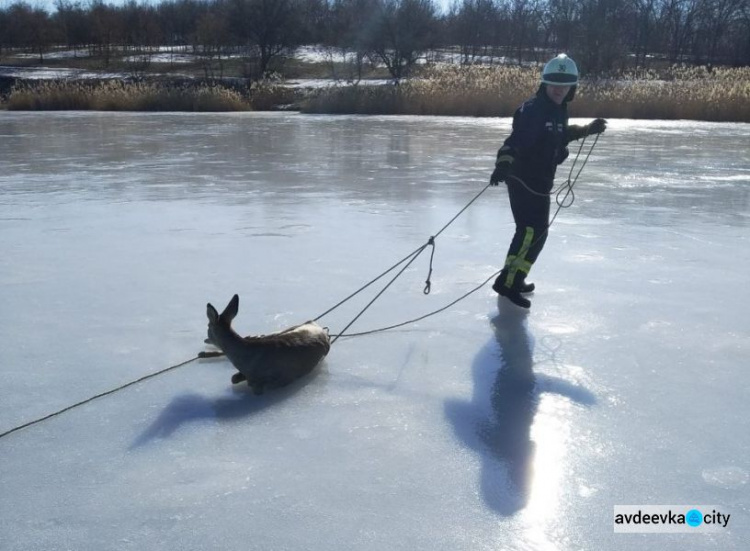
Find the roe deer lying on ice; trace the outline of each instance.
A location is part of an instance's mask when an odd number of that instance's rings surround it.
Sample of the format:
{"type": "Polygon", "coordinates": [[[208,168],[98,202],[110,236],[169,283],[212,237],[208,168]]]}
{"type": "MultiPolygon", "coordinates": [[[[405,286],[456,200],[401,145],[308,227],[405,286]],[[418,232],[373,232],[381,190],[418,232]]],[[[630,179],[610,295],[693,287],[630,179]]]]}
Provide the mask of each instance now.
{"type": "Polygon", "coordinates": [[[330,341],[327,331],[312,321],[269,335],[241,337],[231,327],[231,323],[238,313],[239,297],[235,294],[220,316],[217,311],[211,304],[207,304],[208,328],[208,342],[220,348],[238,371],[232,377],[232,383],[238,383],[245,380],[256,394],[262,394],[266,388],[277,388],[285,386],[311,372],[330,349],[330,341]]]}

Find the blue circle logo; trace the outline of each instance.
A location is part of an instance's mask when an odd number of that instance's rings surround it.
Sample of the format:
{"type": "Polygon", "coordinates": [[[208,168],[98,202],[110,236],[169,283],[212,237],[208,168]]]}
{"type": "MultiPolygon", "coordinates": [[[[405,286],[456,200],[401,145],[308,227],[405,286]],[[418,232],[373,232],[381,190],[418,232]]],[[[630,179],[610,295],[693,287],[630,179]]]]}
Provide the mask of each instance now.
{"type": "Polygon", "coordinates": [[[703,515],[701,511],[696,509],[691,509],[693,510],[688,511],[686,515],[686,520],[689,525],[693,527],[700,526],[703,522],[703,515]]]}

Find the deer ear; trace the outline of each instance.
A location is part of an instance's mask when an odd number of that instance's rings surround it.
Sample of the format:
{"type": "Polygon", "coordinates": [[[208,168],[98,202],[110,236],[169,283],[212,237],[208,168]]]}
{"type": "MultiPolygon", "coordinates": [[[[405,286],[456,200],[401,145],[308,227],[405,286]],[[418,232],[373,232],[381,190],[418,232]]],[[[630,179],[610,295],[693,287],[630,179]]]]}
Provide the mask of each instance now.
{"type": "Polygon", "coordinates": [[[216,309],[209,303],[207,305],[207,316],[209,320],[209,322],[214,323],[218,322],[219,315],[216,309]]]}
{"type": "Polygon", "coordinates": [[[238,312],[239,304],[239,297],[236,293],[230,301],[225,309],[221,315],[222,318],[228,322],[231,322],[236,316],[238,312]]]}

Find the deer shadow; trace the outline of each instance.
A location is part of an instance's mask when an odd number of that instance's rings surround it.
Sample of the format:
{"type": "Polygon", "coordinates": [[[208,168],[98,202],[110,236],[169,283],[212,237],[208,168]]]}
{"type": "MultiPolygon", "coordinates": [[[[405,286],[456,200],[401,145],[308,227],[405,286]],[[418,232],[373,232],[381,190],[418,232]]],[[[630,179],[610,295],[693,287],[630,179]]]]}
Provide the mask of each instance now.
{"type": "Polygon", "coordinates": [[[245,384],[234,385],[230,390],[231,394],[215,398],[211,398],[195,393],[184,393],[173,398],[154,421],[137,437],[129,447],[130,451],[142,447],[152,441],[168,438],[183,426],[194,423],[209,421],[228,422],[253,416],[289,399],[299,392],[315,378],[319,377],[324,370],[323,366],[317,366],[311,373],[282,388],[268,391],[261,395],[257,395],[245,384]]]}
{"type": "Polygon", "coordinates": [[[576,403],[590,406],[596,403],[596,398],[590,391],[559,378],[535,374],[533,357],[534,341],[527,327],[527,313],[500,300],[499,314],[491,320],[495,338],[482,348],[473,361],[472,368],[474,383],[472,399],[467,401],[451,400],[446,402],[444,410],[447,418],[452,424],[458,438],[464,445],[478,453],[481,458],[480,493],[487,506],[504,516],[510,516],[520,511],[527,505],[532,486],[535,445],[530,435],[541,392],[550,392],[566,396],[576,403]]]}

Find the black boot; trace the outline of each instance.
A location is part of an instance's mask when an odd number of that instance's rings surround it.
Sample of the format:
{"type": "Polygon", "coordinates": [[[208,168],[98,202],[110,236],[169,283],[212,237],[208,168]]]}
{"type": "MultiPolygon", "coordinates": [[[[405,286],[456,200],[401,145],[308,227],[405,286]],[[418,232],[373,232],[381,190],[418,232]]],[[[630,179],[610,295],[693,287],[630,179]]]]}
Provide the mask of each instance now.
{"type": "Polygon", "coordinates": [[[531,304],[529,300],[522,296],[518,289],[507,287],[501,283],[505,277],[504,270],[495,281],[492,287],[494,291],[498,293],[498,294],[507,298],[516,305],[522,308],[529,309],[531,304]]]}
{"type": "Polygon", "coordinates": [[[522,308],[527,309],[531,307],[531,302],[526,298],[522,296],[518,290],[510,289],[504,287],[500,287],[497,291],[500,295],[505,297],[513,303],[518,306],[522,308]]]}
{"type": "Polygon", "coordinates": [[[525,294],[534,292],[535,288],[535,284],[533,283],[526,283],[524,279],[521,284],[519,288],[519,292],[525,294]]]}
{"type": "Polygon", "coordinates": [[[233,374],[231,378],[232,385],[233,384],[237,384],[239,383],[247,380],[246,376],[242,373],[240,372],[236,372],[238,373],[233,374]]]}

